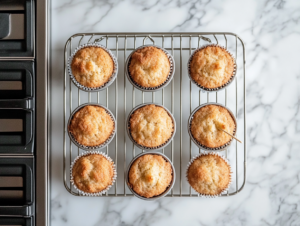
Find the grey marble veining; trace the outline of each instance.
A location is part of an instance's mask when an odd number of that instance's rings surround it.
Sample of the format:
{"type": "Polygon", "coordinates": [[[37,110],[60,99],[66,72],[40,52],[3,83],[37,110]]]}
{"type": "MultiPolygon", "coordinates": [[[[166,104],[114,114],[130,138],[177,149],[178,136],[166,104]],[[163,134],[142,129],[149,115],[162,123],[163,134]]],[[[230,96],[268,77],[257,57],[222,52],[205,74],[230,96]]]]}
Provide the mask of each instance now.
{"type": "Polygon", "coordinates": [[[296,0],[284,1],[280,0],[244,1],[233,0],[197,1],[134,1],[52,0],[52,96],[51,189],[51,222],[52,226],[65,225],[258,225],[300,225],[300,114],[299,110],[300,106],[300,1],[296,0]],[[60,137],[62,136],[63,52],[65,42],[73,33],[94,31],[112,32],[181,31],[227,31],[236,33],[245,41],[247,57],[247,79],[248,177],[246,185],[241,193],[233,197],[212,199],[178,198],[166,198],[153,202],[145,202],[136,198],[99,198],[95,199],[72,196],[64,189],[62,175],[62,145],[60,137]]]}

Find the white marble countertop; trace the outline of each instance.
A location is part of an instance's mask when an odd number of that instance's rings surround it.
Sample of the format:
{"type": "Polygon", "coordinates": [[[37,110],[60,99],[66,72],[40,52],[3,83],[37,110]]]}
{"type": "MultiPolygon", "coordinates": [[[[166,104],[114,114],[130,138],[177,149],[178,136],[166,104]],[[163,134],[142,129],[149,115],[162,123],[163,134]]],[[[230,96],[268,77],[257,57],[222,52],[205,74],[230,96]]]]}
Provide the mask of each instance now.
{"type": "Polygon", "coordinates": [[[51,226],[73,225],[300,225],[300,90],[300,1],[267,0],[247,1],[232,0],[192,1],[183,0],[173,1],[130,1],[108,0],[104,1],[88,0],[52,0],[52,93],[51,192],[51,226]],[[92,31],[111,32],[124,32],[215,31],[226,31],[238,34],[245,41],[247,57],[247,71],[248,177],[246,185],[242,192],[233,197],[212,199],[182,198],[166,198],[153,202],[147,202],[134,198],[89,198],[72,196],[64,189],[62,170],[62,138],[63,50],[66,40],[73,34],[80,32],[94,32],[92,31]]]}

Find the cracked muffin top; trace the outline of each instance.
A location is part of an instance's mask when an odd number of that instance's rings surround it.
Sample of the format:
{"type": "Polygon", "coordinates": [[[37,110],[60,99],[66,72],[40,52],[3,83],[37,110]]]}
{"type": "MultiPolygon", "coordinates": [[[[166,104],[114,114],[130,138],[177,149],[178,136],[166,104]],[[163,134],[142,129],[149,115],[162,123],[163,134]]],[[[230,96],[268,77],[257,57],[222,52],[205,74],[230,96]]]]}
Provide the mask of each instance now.
{"type": "Polygon", "coordinates": [[[226,162],[226,161],[219,156],[214,154],[210,154],[206,155],[202,155],[197,158],[192,162],[187,171],[187,178],[190,185],[199,193],[205,195],[217,195],[222,193],[228,186],[231,180],[230,166],[226,162]]]}
{"type": "Polygon", "coordinates": [[[218,46],[208,46],[196,52],[192,57],[190,64],[190,74],[192,79],[197,83],[202,86],[206,88],[217,88],[222,86],[230,80],[233,75],[234,69],[234,60],[228,52],[222,48],[218,46]]]}
{"type": "Polygon", "coordinates": [[[107,187],[113,183],[114,172],[114,168],[113,163],[106,158],[102,155],[98,154],[89,154],[91,155],[86,155],[79,158],[75,163],[72,170],[72,174],[74,183],[79,190],[89,193],[95,193],[100,192],[107,188],[107,187]]]}
{"type": "Polygon", "coordinates": [[[114,128],[114,122],[110,115],[106,111],[105,109],[99,106],[89,105],[80,109],[76,112],[71,120],[69,127],[70,132],[78,143],[87,146],[97,146],[103,143],[110,137],[113,132],[114,128]]]}
{"type": "Polygon", "coordinates": [[[221,146],[229,142],[232,138],[220,129],[221,128],[229,133],[234,134],[235,129],[236,127],[235,122],[231,115],[226,108],[220,106],[214,105],[209,105],[202,107],[195,113],[191,122],[191,131],[192,135],[198,142],[207,147],[212,148],[216,148],[221,146]]]}
{"type": "Polygon", "coordinates": [[[141,49],[136,50],[132,55],[130,60],[129,71],[130,75],[134,82],[143,87],[154,87],[158,86],[162,84],[166,81],[168,76],[170,72],[170,62],[165,52],[158,48],[152,46],[148,46],[141,49]]]}
{"type": "Polygon", "coordinates": [[[171,137],[173,133],[174,129],[173,121],[171,117],[164,108],[151,104],[140,108],[133,112],[130,119],[130,132],[133,139],[139,144],[146,147],[156,147],[163,144],[168,141],[171,137]]]}
{"type": "Polygon", "coordinates": [[[144,197],[149,198],[160,195],[170,186],[173,176],[172,168],[170,163],[160,155],[151,154],[147,154],[140,157],[132,164],[130,168],[128,177],[129,181],[129,186],[139,195],[144,197]]]}
{"type": "Polygon", "coordinates": [[[80,49],[73,58],[71,65],[72,74],[73,74],[75,78],[81,85],[92,88],[99,87],[105,84],[111,77],[114,70],[114,64],[113,60],[109,54],[105,50],[100,47],[95,47],[91,46],[80,49]]]}

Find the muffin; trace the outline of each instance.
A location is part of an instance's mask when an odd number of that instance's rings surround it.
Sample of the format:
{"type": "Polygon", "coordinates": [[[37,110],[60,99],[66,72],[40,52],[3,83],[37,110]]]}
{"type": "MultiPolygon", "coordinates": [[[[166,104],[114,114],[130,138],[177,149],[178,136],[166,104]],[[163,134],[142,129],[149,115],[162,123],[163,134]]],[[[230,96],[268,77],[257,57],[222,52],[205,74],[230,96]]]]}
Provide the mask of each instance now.
{"type": "Polygon", "coordinates": [[[173,175],[172,171],[172,167],[170,163],[160,155],[151,154],[147,154],[137,158],[131,166],[128,174],[128,178],[129,186],[139,195],[144,197],[149,198],[160,195],[165,192],[170,185],[172,181],[173,175]]]}
{"type": "Polygon", "coordinates": [[[112,185],[115,179],[115,168],[113,162],[103,155],[101,154],[88,154],[80,157],[76,160],[72,168],[72,182],[80,191],[88,193],[98,193],[107,189],[112,185]]]}
{"type": "Polygon", "coordinates": [[[152,46],[148,46],[137,50],[131,55],[129,67],[129,72],[130,76],[134,82],[140,86],[148,88],[152,87],[156,87],[162,85],[167,79],[169,75],[170,71],[170,62],[166,53],[162,50],[156,47],[152,46]]]}
{"type": "Polygon", "coordinates": [[[131,136],[136,143],[140,145],[145,147],[152,148],[157,147],[165,143],[173,136],[174,126],[172,118],[164,108],[153,104],[149,104],[134,111],[130,118],[130,132],[131,136]]]}
{"type": "Polygon", "coordinates": [[[87,46],[89,47],[82,48],[76,52],[71,63],[71,67],[72,73],[77,82],[86,87],[93,88],[99,87],[103,85],[108,82],[114,71],[114,62],[112,58],[108,52],[101,47],[93,46],[87,46]]]}
{"type": "Polygon", "coordinates": [[[88,105],[83,107],[76,112],[72,118],[69,125],[69,131],[74,138],[78,143],[82,145],[91,147],[100,145],[109,139],[112,134],[113,134],[115,125],[113,120],[111,116],[107,113],[105,109],[99,106],[93,105],[88,105]]]}
{"type": "Polygon", "coordinates": [[[193,116],[190,126],[191,133],[194,139],[204,146],[211,148],[215,148],[220,147],[229,142],[232,138],[220,129],[224,130],[231,134],[234,134],[236,126],[233,118],[229,111],[225,108],[221,106],[211,104],[200,108],[193,116]]]}
{"type": "Polygon", "coordinates": [[[214,44],[213,46],[207,46],[194,53],[191,59],[190,64],[190,68],[189,72],[191,77],[196,83],[202,87],[210,89],[218,88],[223,86],[230,81],[231,77],[235,75],[235,62],[233,58],[229,52],[223,48],[214,44]]]}
{"type": "Polygon", "coordinates": [[[230,165],[220,156],[216,154],[201,154],[192,161],[187,170],[187,179],[192,188],[197,192],[202,195],[209,195],[213,196],[215,195],[219,195],[228,188],[231,182],[231,172],[230,165]]]}

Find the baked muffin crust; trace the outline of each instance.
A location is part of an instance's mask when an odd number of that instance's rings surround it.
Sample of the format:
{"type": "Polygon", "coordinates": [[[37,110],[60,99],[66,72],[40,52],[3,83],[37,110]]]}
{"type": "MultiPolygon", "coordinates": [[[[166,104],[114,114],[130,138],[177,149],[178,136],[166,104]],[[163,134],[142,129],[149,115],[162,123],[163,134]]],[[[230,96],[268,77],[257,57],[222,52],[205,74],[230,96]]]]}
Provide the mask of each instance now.
{"type": "Polygon", "coordinates": [[[225,50],[220,47],[216,46],[209,46],[200,50],[194,54],[190,63],[190,73],[191,77],[195,82],[204,87],[209,88],[216,88],[220,87],[228,82],[233,75],[234,69],[234,61],[230,54],[225,50]]]}
{"type": "Polygon", "coordinates": [[[106,111],[105,109],[99,106],[89,105],[82,108],[74,114],[73,118],[72,118],[69,126],[69,130],[78,143],[87,146],[97,146],[101,144],[107,140],[113,132],[114,128],[114,122],[111,117],[106,111]]]}
{"type": "Polygon", "coordinates": [[[141,86],[146,87],[155,87],[163,84],[166,80],[170,72],[170,63],[168,58],[166,54],[160,49],[152,46],[149,46],[138,50],[133,53],[130,60],[129,71],[131,77],[135,82],[141,86]]]}
{"type": "Polygon", "coordinates": [[[72,174],[74,183],[79,190],[89,193],[95,193],[100,192],[107,188],[107,187],[113,183],[114,172],[114,168],[113,163],[103,156],[99,154],[89,154],[91,155],[86,155],[79,158],[75,163],[72,170],[72,174]]]}
{"type": "Polygon", "coordinates": [[[140,108],[133,112],[130,119],[130,132],[133,139],[139,144],[146,147],[156,147],[163,144],[168,141],[171,137],[174,129],[173,121],[171,117],[164,108],[151,104],[140,108]]]}
{"type": "Polygon", "coordinates": [[[106,83],[112,75],[114,68],[114,63],[110,55],[103,49],[99,47],[95,47],[89,46],[91,47],[86,47],[81,49],[77,52],[73,58],[71,65],[71,69],[74,76],[77,81],[84,86],[92,88],[99,87],[106,83]]]}
{"type": "Polygon", "coordinates": [[[217,195],[222,193],[228,186],[231,180],[230,167],[220,156],[212,154],[202,155],[200,156],[192,162],[188,169],[187,176],[189,184],[195,189],[198,193],[206,195],[217,195]]]}
{"type": "Polygon", "coordinates": [[[191,132],[193,137],[200,143],[205,146],[210,148],[214,148],[219,147],[225,144],[231,140],[231,136],[228,135],[219,129],[219,127],[232,134],[233,134],[236,126],[234,120],[228,110],[223,107],[215,105],[208,105],[201,108],[195,113],[191,122],[191,132]]]}
{"type": "Polygon", "coordinates": [[[171,182],[173,177],[172,174],[172,169],[171,164],[160,155],[151,154],[147,154],[138,158],[131,166],[129,173],[129,185],[139,195],[144,197],[149,198],[160,195],[167,189],[171,182]]]}

